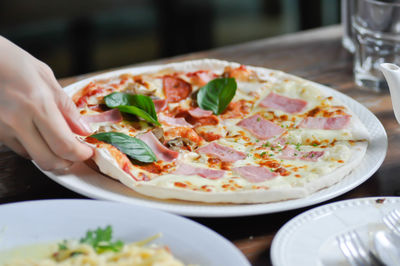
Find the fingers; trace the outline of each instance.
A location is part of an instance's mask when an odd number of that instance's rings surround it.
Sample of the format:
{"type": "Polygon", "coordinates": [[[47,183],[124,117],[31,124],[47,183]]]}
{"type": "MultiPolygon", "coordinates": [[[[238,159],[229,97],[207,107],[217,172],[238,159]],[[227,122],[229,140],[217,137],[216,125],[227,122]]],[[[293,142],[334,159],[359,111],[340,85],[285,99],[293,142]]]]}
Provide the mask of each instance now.
{"type": "Polygon", "coordinates": [[[82,120],[80,115],[76,107],[71,98],[67,96],[65,92],[61,89],[56,92],[55,98],[56,96],[56,102],[63,116],[67,122],[72,131],[77,134],[84,136],[90,135],[92,132],[89,126],[82,120]]]}
{"type": "Polygon", "coordinates": [[[80,115],[75,105],[72,100],[63,90],[57,81],[52,71],[45,63],[39,62],[39,66],[41,70],[41,74],[42,78],[46,80],[46,82],[52,86],[54,96],[56,103],[64,118],[73,132],[80,135],[85,136],[90,135],[92,132],[89,126],[82,120],[80,115]]]}
{"type": "Polygon", "coordinates": [[[51,70],[48,66],[9,42],[5,42],[0,39],[0,58],[9,60],[0,60],[0,139],[8,146],[20,154],[27,154],[42,168],[46,170],[63,169],[70,166],[75,161],[87,160],[93,153],[92,149],[77,140],[71,130],[81,134],[89,134],[88,130],[83,123],[79,121],[79,114],[70,99],[59,92],[62,91],[51,70]]]}
{"type": "Polygon", "coordinates": [[[42,109],[40,113],[34,116],[33,120],[40,134],[50,148],[52,152],[59,156],[61,158],[73,162],[86,160],[92,156],[93,150],[88,146],[78,141],[75,136],[71,131],[63,116],[54,102],[50,101],[42,109]]]}
{"type": "Polygon", "coordinates": [[[24,124],[16,131],[17,135],[20,142],[25,148],[32,159],[44,170],[49,170],[64,169],[70,167],[72,164],[72,162],[61,158],[54,153],[52,151],[42,137],[35,126],[32,121],[26,120],[22,122],[24,124]]]}
{"type": "Polygon", "coordinates": [[[15,137],[14,130],[0,121],[0,142],[2,143],[19,155],[28,159],[30,159],[30,157],[26,150],[21,144],[15,137]]]}
{"type": "Polygon", "coordinates": [[[27,159],[31,159],[27,151],[26,150],[16,138],[6,138],[1,142],[5,145],[19,155],[27,159]]]}

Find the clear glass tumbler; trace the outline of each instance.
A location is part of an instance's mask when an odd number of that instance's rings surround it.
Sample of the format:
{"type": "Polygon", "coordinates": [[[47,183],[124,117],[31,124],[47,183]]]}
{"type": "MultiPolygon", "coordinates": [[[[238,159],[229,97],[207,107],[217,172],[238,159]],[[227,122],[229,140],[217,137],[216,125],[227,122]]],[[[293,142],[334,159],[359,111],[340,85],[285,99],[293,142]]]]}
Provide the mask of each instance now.
{"type": "Polygon", "coordinates": [[[355,47],[354,66],[354,74],[357,85],[379,91],[388,87],[379,68],[380,64],[384,62],[400,64],[400,0],[356,0],[352,18],[352,22],[354,37],[353,39],[355,47]]]}
{"type": "Polygon", "coordinates": [[[355,0],[341,0],[341,20],[343,29],[343,33],[342,44],[349,52],[354,53],[355,47],[354,48],[353,37],[353,33],[351,21],[351,17],[354,11],[354,6],[355,0]]]}

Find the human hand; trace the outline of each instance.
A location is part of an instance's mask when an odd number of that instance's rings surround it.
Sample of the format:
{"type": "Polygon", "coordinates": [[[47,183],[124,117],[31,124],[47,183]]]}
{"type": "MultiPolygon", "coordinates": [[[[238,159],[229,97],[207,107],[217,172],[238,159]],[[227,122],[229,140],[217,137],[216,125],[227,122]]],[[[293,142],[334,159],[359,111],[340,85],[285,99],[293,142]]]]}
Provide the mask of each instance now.
{"type": "Polygon", "coordinates": [[[65,93],[56,80],[51,69],[45,64],[10,42],[0,36],[0,141],[20,155],[34,160],[43,170],[52,170],[68,168],[75,162],[85,160],[91,157],[93,153],[92,149],[79,141],[73,133],[81,135],[90,135],[90,129],[82,120],[73,102],[65,93]]]}

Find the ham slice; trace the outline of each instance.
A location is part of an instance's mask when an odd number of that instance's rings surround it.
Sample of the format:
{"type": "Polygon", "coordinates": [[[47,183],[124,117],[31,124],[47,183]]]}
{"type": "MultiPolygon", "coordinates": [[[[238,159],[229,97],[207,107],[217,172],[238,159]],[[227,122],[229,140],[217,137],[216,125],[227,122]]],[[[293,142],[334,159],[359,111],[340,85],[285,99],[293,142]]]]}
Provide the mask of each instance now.
{"type": "Polygon", "coordinates": [[[285,96],[280,95],[273,92],[270,93],[270,94],[261,101],[259,105],[262,107],[268,107],[274,109],[280,110],[291,114],[301,112],[306,107],[307,103],[307,102],[301,99],[290,98],[285,96]]]}
{"type": "Polygon", "coordinates": [[[282,151],[281,155],[278,157],[282,159],[286,159],[293,160],[298,159],[306,161],[312,161],[314,162],[318,160],[324,153],[324,151],[310,151],[308,152],[298,151],[293,148],[294,147],[286,146],[282,151]]]}
{"type": "Polygon", "coordinates": [[[299,123],[299,127],[303,128],[314,129],[335,130],[338,130],[346,128],[349,123],[350,123],[351,117],[350,115],[342,115],[344,116],[328,117],[308,117],[302,120],[300,124],[299,123]]]}
{"type": "Polygon", "coordinates": [[[194,108],[196,109],[190,110],[188,112],[192,117],[199,118],[208,117],[212,115],[213,113],[212,111],[208,110],[204,110],[198,107],[194,108]]]}
{"type": "Polygon", "coordinates": [[[268,168],[258,166],[248,165],[249,166],[245,166],[237,167],[232,169],[235,173],[239,175],[243,178],[252,183],[257,183],[272,179],[277,176],[279,175],[275,172],[271,172],[268,168]]]}
{"type": "Polygon", "coordinates": [[[183,175],[188,175],[188,176],[192,175],[196,175],[209,179],[218,179],[223,177],[226,171],[197,167],[195,167],[191,165],[185,164],[180,164],[175,171],[174,171],[170,174],[183,175]]]}
{"type": "Polygon", "coordinates": [[[111,110],[103,112],[98,114],[92,115],[82,116],[83,121],[87,123],[91,123],[110,122],[117,123],[122,121],[124,119],[123,118],[120,111],[117,109],[111,109],[111,110]]]}
{"type": "Polygon", "coordinates": [[[259,139],[264,140],[268,139],[274,136],[282,134],[285,130],[279,126],[263,118],[259,115],[258,114],[247,118],[239,122],[237,125],[247,130],[259,139]]]}
{"type": "Polygon", "coordinates": [[[236,162],[234,161],[242,160],[246,158],[246,154],[242,152],[236,150],[230,147],[220,145],[214,142],[211,143],[198,149],[197,148],[197,152],[209,155],[213,157],[216,157],[222,161],[227,162],[236,162]]]}
{"type": "Polygon", "coordinates": [[[186,121],[183,117],[176,118],[167,116],[161,113],[158,116],[158,120],[163,123],[165,123],[169,125],[174,126],[187,127],[192,128],[193,126],[186,121]]]}
{"type": "Polygon", "coordinates": [[[157,139],[151,131],[136,137],[146,143],[152,150],[156,156],[158,160],[160,160],[168,162],[172,161],[178,157],[179,153],[179,152],[174,151],[167,148],[157,139]]]}
{"type": "Polygon", "coordinates": [[[167,101],[164,99],[160,99],[154,100],[153,98],[154,106],[155,104],[155,109],[157,113],[164,110],[167,105],[167,101]]]}

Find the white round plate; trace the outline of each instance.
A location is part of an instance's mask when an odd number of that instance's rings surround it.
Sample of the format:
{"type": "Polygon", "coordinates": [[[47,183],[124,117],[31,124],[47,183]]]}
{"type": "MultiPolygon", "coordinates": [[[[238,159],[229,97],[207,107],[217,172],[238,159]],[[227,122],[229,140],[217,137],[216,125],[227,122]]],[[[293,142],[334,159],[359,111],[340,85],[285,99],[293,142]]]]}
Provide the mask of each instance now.
{"type": "Polygon", "coordinates": [[[39,244],[53,243],[67,239],[80,239],[87,230],[92,230],[109,225],[113,227],[113,238],[129,243],[145,239],[158,233],[163,235],[152,243],[167,245],[175,257],[187,264],[200,265],[241,265],[246,266],[250,265],[244,255],[231,243],[213,231],[204,226],[185,218],[155,210],[132,205],[112,202],[89,200],[50,200],[34,201],[0,205],[0,252],[20,246],[39,244]]]}
{"type": "MultiPolygon", "coordinates": [[[[223,217],[244,216],[271,213],[294,209],[312,205],[328,200],[345,193],[361,184],[374,174],[382,163],[386,155],[387,147],[387,136],[383,126],[373,113],[361,104],[349,97],[335,90],[317,83],[312,83],[328,94],[332,95],[348,106],[360,119],[369,131],[371,139],[365,155],[360,165],[340,182],[328,188],[319,191],[305,198],[264,204],[245,204],[241,205],[227,204],[206,204],[169,200],[159,200],[152,198],[143,196],[126,187],[120,183],[97,172],[82,163],[77,164],[66,173],[55,173],[42,171],[48,176],[56,182],[76,192],[91,198],[109,200],[134,204],[158,209],[187,216],[200,217],[223,217]]],[[[146,67],[132,68],[107,73],[84,80],[80,81],[65,88],[68,93],[79,87],[84,87],[90,80],[105,78],[124,73],[141,73],[153,70],[160,66],[144,66],[146,67]]]]}
{"type": "Polygon", "coordinates": [[[333,266],[348,265],[335,240],[335,236],[350,230],[356,230],[365,243],[371,243],[371,238],[374,232],[385,229],[382,221],[382,217],[391,210],[400,207],[400,197],[372,197],[370,198],[363,198],[341,201],[321,206],[310,210],[295,217],[288,222],[279,230],[272,243],[271,252],[271,259],[274,266],[290,266],[294,265],[301,266],[333,266]]]}

